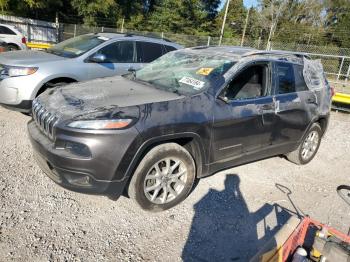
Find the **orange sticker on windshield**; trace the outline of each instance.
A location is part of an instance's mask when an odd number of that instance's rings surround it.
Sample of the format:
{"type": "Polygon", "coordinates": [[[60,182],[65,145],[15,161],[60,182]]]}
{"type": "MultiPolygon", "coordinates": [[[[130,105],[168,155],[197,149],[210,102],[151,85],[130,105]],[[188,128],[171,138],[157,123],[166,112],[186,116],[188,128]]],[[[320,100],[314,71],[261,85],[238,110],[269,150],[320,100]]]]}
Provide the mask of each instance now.
{"type": "Polygon", "coordinates": [[[213,70],[215,68],[201,68],[195,73],[198,74],[208,76],[213,70]]]}

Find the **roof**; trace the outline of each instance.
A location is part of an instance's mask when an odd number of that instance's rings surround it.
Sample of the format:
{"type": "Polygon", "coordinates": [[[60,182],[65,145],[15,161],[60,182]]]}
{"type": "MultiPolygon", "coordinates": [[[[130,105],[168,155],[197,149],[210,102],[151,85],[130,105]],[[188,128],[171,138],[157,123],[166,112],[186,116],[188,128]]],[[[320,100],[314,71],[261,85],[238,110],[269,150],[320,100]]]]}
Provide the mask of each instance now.
{"type": "Polygon", "coordinates": [[[304,57],[306,58],[310,58],[308,54],[298,52],[294,52],[278,50],[268,51],[264,50],[260,50],[248,47],[232,46],[201,46],[197,47],[188,48],[187,50],[199,51],[200,53],[210,55],[216,54],[221,56],[230,57],[236,60],[247,57],[264,57],[280,59],[286,59],[291,60],[300,59],[304,57]]]}
{"type": "Polygon", "coordinates": [[[151,40],[155,42],[167,42],[168,44],[180,47],[180,45],[171,41],[167,39],[154,36],[150,36],[134,34],[130,33],[101,33],[103,32],[97,34],[100,36],[107,37],[107,38],[114,39],[123,37],[127,37],[136,38],[142,40],[151,40]]]}

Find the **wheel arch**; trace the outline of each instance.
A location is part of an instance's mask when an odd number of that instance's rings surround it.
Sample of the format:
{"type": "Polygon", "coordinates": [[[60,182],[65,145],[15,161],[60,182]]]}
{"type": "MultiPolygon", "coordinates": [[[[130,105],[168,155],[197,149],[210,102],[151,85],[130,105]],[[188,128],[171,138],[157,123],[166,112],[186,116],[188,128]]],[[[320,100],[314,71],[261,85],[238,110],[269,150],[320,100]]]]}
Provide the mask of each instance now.
{"type": "Polygon", "coordinates": [[[40,84],[38,89],[37,89],[35,93],[35,97],[36,97],[46,90],[48,88],[48,84],[56,84],[62,82],[69,83],[78,82],[78,80],[72,77],[68,76],[58,76],[54,77],[51,78],[47,79],[46,79],[40,84]]]}
{"type": "Polygon", "coordinates": [[[329,117],[330,116],[320,116],[317,120],[316,118],[316,122],[315,120],[314,123],[318,123],[320,125],[322,132],[322,136],[324,135],[328,127],[329,117]]]}
{"type": "Polygon", "coordinates": [[[16,43],[10,42],[9,42],[5,44],[8,44],[6,45],[14,46],[20,49],[22,48],[16,43]]]}
{"type": "Polygon", "coordinates": [[[196,176],[200,177],[205,170],[203,170],[204,163],[206,163],[206,159],[204,153],[204,148],[200,136],[195,133],[188,132],[184,133],[180,133],[158,137],[152,138],[144,142],[139,149],[135,155],[135,156],[130,164],[126,174],[127,177],[131,177],[133,174],[137,166],[143,157],[153,148],[161,144],[170,143],[176,143],[182,146],[189,151],[195,162],[196,166],[196,176]]]}

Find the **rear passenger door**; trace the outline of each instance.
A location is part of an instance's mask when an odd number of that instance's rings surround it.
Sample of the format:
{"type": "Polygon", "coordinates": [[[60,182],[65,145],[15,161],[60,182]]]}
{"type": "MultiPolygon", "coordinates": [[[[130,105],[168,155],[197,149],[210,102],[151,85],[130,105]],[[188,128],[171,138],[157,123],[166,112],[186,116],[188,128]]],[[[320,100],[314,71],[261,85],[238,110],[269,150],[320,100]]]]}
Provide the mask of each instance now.
{"type": "Polygon", "coordinates": [[[288,62],[275,62],[274,65],[275,96],[276,108],[276,119],[274,131],[271,137],[272,144],[279,145],[293,145],[301,139],[311,120],[317,108],[317,99],[314,93],[308,89],[303,77],[303,66],[301,65],[288,62]]]}
{"type": "Polygon", "coordinates": [[[136,43],[137,57],[137,62],[142,66],[153,61],[163,55],[165,52],[163,45],[158,43],[149,42],[141,41],[137,41],[136,43]]]}

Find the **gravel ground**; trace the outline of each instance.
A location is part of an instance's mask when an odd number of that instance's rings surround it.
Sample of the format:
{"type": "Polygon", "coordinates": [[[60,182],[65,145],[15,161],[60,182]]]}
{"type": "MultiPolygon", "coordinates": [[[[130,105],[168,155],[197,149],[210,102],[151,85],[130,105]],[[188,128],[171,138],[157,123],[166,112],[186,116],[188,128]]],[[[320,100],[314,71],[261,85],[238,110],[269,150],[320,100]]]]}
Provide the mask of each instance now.
{"type": "Polygon", "coordinates": [[[215,260],[230,261],[247,261],[286,222],[289,217],[298,213],[307,214],[346,233],[350,224],[350,208],[337,195],[335,190],[338,184],[350,184],[349,168],[350,164],[350,116],[339,113],[333,113],[329,130],[315,159],[307,166],[297,166],[281,158],[277,157],[234,168],[201,180],[190,196],[178,206],[165,212],[153,214],[142,211],[132,200],[122,197],[116,202],[105,197],[85,195],[67,191],[56,185],[40,171],[34,161],[26,133],[26,123],[29,117],[0,108],[0,261],[182,261],[211,261],[215,260]]]}

